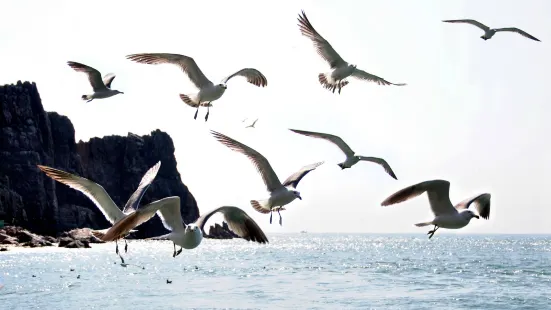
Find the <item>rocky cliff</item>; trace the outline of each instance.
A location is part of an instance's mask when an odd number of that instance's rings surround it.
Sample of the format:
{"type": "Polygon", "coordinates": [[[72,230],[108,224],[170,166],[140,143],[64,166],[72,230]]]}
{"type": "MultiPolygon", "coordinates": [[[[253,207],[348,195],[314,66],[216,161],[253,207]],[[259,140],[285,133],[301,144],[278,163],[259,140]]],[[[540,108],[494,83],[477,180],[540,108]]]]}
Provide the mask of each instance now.
{"type": "MultiPolygon", "coordinates": [[[[36,85],[32,82],[19,83],[0,87],[0,215],[3,211],[5,223],[18,225],[35,233],[54,236],[61,232],[83,227],[98,229],[107,228],[109,224],[102,214],[85,195],[49,178],[36,167],[37,164],[46,165],[85,177],[103,186],[117,205],[122,206],[138,185],[144,173],[160,159],[161,167],[156,178],[143,197],[142,205],[164,197],[175,195],[181,197],[181,211],[185,222],[192,222],[200,215],[195,199],[183,183],[177,170],[173,142],[169,135],[159,130],[153,131],[150,135],[140,136],[130,133],[126,137],[118,136],[109,136],[101,138],[93,138],[87,142],[75,142],[74,127],[68,118],[53,112],[44,111],[36,85]]],[[[167,232],[157,216],[142,225],[134,237],[139,238],[151,237],[167,232]]]]}

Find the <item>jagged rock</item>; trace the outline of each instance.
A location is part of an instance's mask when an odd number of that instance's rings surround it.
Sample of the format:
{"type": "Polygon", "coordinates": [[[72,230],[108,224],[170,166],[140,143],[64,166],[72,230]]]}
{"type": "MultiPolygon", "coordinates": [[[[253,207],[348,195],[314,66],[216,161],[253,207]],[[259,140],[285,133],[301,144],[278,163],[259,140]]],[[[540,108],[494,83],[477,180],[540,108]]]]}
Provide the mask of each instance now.
{"type": "Polygon", "coordinates": [[[0,247],[0,252],[4,251],[8,251],[8,248],[4,247],[0,247]]]}
{"type": "Polygon", "coordinates": [[[228,226],[226,222],[222,222],[224,223],[221,225],[217,223],[214,225],[210,226],[210,227],[208,234],[204,237],[208,238],[215,239],[227,239],[240,238],[240,237],[231,231],[228,226]]]}
{"type": "MultiPolygon", "coordinates": [[[[194,222],[199,216],[199,211],[195,200],[187,188],[182,182],[176,167],[173,142],[169,135],[159,130],[152,131],[151,135],[141,136],[130,133],[126,137],[118,136],[109,136],[101,138],[93,138],[87,142],[75,142],[73,125],[69,119],[55,112],[45,112],[35,83],[17,81],[16,85],[6,85],[0,88],[0,212],[4,214],[4,220],[8,224],[21,226],[37,234],[55,236],[62,232],[84,227],[99,229],[109,228],[110,224],[96,206],[85,196],[79,192],[53,180],[37,168],[37,164],[51,166],[89,179],[102,185],[118,206],[122,208],[139,183],[144,173],[158,161],[162,161],[161,168],[155,180],[143,197],[142,204],[146,204],[155,200],[174,195],[181,197],[181,213],[185,222],[194,222]]],[[[157,216],[142,225],[137,233],[132,234],[127,238],[145,238],[167,233],[157,216]]]]}
{"type": "Polygon", "coordinates": [[[51,246],[53,245],[51,241],[45,237],[34,234],[20,227],[14,226],[6,226],[0,230],[0,243],[7,245],[15,245],[33,247],[51,246]]]}
{"type": "Polygon", "coordinates": [[[73,240],[73,241],[66,245],[64,246],[67,248],[90,248],[90,247],[89,243],[83,240],[84,241],[77,240],[73,240]]]}

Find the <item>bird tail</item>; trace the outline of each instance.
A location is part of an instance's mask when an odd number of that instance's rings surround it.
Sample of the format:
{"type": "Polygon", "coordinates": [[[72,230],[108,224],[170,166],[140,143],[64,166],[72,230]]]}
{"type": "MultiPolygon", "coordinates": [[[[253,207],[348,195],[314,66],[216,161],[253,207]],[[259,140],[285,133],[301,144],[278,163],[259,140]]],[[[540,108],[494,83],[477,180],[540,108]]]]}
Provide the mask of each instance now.
{"type": "Polygon", "coordinates": [[[106,230],[102,230],[98,231],[99,230],[92,230],[91,233],[93,236],[103,241],[103,239],[101,239],[105,236],[106,230]]]}
{"type": "Polygon", "coordinates": [[[261,201],[256,200],[252,200],[250,201],[252,208],[261,213],[266,214],[270,213],[271,210],[268,203],[268,200],[259,200],[261,201]]]}
{"type": "Polygon", "coordinates": [[[433,225],[432,221],[428,222],[424,222],[415,224],[415,226],[419,227],[430,226],[428,225],[433,225]]]}
{"type": "Polygon", "coordinates": [[[90,95],[82,95],[81,98],[83,100],[88,100],[92,99],[92,96],[90,95]]]}
{"type": "Polygon", "coordinates": [[[183,102],[192,107],[197,107],[199,103],[198,96],[197,94],[189,95],[183,94],[179,94],[180,98],[183,102]]]}
{"type": "MultiPolygon", "coordinates": [[[[318,78],[319,81],[322,86],[327,89],[334,89],[332,88],[339,84],[332,78],[330,73],[319,73],[318,78]]],[[[344,80],[340,82],[340,87],[341,89],[349,83],[348,81],[344,80]]]]}

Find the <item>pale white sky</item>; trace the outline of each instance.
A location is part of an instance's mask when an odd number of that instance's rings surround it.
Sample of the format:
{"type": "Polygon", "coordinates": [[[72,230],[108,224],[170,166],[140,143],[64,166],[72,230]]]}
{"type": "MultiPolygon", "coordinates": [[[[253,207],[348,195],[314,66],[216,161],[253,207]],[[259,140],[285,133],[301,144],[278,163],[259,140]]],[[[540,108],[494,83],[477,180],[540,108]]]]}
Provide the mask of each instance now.
{"type": "Polygon", "coordinates": [[[451,198],[454,203],[476,193],[491,192],[492,208],[490,221],[476,220],[457,233],[551,233],[551,212],[546,201],[550,174],[548,136],[550,131],[548,78],[551,32],[549,1],[437,1],[222,1],[74,1],[4,0],[0,28],[0,85],[28,79],[37,83],[45,109],[69,116],[75,127],[77,140],[106,135],[146,134],[158,128],[169,133],[174,141],[179,170],[183,180],[197,200],[202,213],[220,205],[236,205],[247,211],[267,232],[426,232],[428,228],[416,228],[412,224],[432,218],[426,195],[386,209],[379,203],[395,191],[421,181],[438,178],[451,181],[451,198]],[[298,186],[303,198],[288,205],[283,215],[284,227],[268,223],[269,216],[254,212],[248,200],[267,198],[262,180],[246,157],[223,146],[209,134],[209,129],[220,131],[258,150],[268,158],[281,180],[304,165],[325,159],[325,164],[305,177],[298,186]],[[231,80],[223,97],[214,103],[208,123],[204,122],[205,109],[193,120],[194,109],[183,104],[177,94],[196,92],[186,76],[175,66],[138,64],[125,59],[125,55],[145,52],[180,53],[194,58],[213,83],[243,67],[257,68],[269,79],[267,88],[258,88],[238,78],[231,80]],[[311,42],[300,34],[296,19],[301,9],[344,59],[390,81],[409,83],[405,87],[382,86],[353,79],[340,96],[323,89],[317,81],[318,73],[328,71],[327,65],[316,53],[311,42]],[[364,162],[343,171],[336,165],[345,158],[334,145],[288,132],[287,127],[338,134],[360,155],[385,157],[399,178],[395,181],[376,165],[364,162]],[[111,86],[126,94],[86,103],[79,96],[92,92],[85,75],[66,66],[68,59],[90,65],[104,74],[112,71],[118,75],[111,86]],[[471,25],[441,23],[443,19],[475,18],[491,27],[517,26],[543,41],[535,42],[513,33],[498,33],[488,42],[478,38],[484,33],[471,25]],[[245,129],[241,119],[260,117],[255,129],[245,129]]]}

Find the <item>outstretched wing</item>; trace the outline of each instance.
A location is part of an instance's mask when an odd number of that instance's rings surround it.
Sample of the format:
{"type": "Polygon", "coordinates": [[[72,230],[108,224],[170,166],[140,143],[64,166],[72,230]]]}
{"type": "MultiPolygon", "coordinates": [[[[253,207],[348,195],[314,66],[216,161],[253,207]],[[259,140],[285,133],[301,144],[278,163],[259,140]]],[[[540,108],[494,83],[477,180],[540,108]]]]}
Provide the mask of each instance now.
{"type": "Polygon", "coordinates": [[[475,20],[471,19],[459,19],[457,20],[443,20],[443,22],[452,23],[465,23],[473,25],[483,30],[484,31],[488,31],[490,28],[487,26],[475,20]]]}
{"type": "Polygon", "coordinates": [[[536,41],[540,41],[540,40],[524,31],[518,28],[514,27],[507,27],[505,28],[498,28],[494,30],[497,32],[514,32],[520,34],[525,37],[536,41]]]}
{"type": "Polygon", "coordinates": [[[252,241],[260,243],[269,243],[268,239],[256,222],[244,211],[238,207],[230,206],[222,206],[205,214],[198,219],[195,224],[205,233],[204,226],[209,218],[216,213],[219,212],[223,213],[225,221],[227,222],[230,229],[240,237],[248,241],[252,241]]]}
{"type": "Polygon", "coordinates": [[[292,129],[288,129],[296,133],[307,136],[315,138],[323,139],[331,142],[337,146],[338,146],[341,151],[344,152],[347,157],[354,156],[354,152],[339,136],[323,133],[315,132],[300,130],[292,129]]]}
{"type": "Polygon", "coordinates": [[[78,62],[68,61],[67,64],[76,71],[78,72],[82,72],[86,74],[87,74],[89,82],[90,83],[92,87],[94,92],[97,92],[103,90],[107,90],[107,88],[104,83],[102,79],[101,75],[99,71],[89,66],[79,63],[78,62]]]}
{"type": "Polygon", "coordinates": [[[480,216],[485,219],[489,219],[490,213],[490,206],[491,194],[487,193],[483,193],[485,194],[480,194],[469,198],[462,201],[454,207],[458,210],[468,209],[473,202],[475,204],[475,208],[480,216]]]}
{"type": "Polygon", "coordinates": [[[180,199],[178,196],[172,196],[170,197],[164,198],[151,203],[139,209],[135,212],[125,217],[110,228],[100,239],[104,241],[113,241],[122,238],[128,234],[131,230],[152,218],[157,211],[177,204],[179,207],[180,199]]]}
{"type": "Polygon", "coordinates": [[[159,161],[145,173],[140,182],[138,187],[128,200],[123,210],[123,213],[128,214],[135,211],[138,207],[141,200],[144,194],[155,178],[161,166],[161,162],[159,161]]]}
{"type": "Polygon", "coordinates": [[[282,186],[282,185],[276,174],[273,170],[267,159],[261,154],[255,150],[229,137],[215,131],[211,130],[211,134],[220,142],[228,147],[233,150],[241,153],[247,156],[253,163],[260,174],[267,188],[267,190],[271,192],[282,186]]]}
{"type": "Polygon", "coordinates": [[[375,75],[371,74],[359,69],[354,69],[354,70],[351,75],[353,77],[358,79],[376,83],[379,85],[387,85],[404,86],[408,84],[404,83],[393,83],[375,75]]]}
{"type": "Polygon", "coordinates": [[[103,82],[106,87],[110,89],[111,88],[111,84],[114,79],[116,76],[116,75],[111,73],[106,75],[105,75],[103,79],[103,82]]]}
{"type": "Polygon", "coordinates": [[[126,58],[139,63],[150,64],[154,65],[161,64],[173,64],[178,66],[187,74],[189,78],[197,88],[203,88],[212,85],[212,83],[204,74],[200,69],[194,59],[185,55],[165,53],[142,53],[138,54],[127,55],[126,58]]]}
{"type": "Polygon", "coordinates": [[[299,14],[298,20],[299,22],[299,27],[302,34],[312,40],[316,49],[317,53],[326,61],[327,61],[332,69],[337,67],[342,66],[347,64],[341,57],[334,49],[329,42],[322,37],[314,28],[306,16],[304,11],[302,9],[302,15],[299,14]]]}
{"type": "Polygon", "coordinates": [[[436,215],[457,213],[457,210],[453,206],[449,198],[449,192],[450,182],[443,180],[432,180],[419,183],[405,188],[391,195],[381,203],[381,206],[387,206],[403,202],[420,195],[425,192],[427,192],[432,212],[436,215]]]}
{"type": "Polygon", "coordinates": [[[88,197],[100,210],[108,221],[112,224],[126,216],[116,205],[102,186],[85,178],[80,177],[61,170],[41,165],[37,165],[39,169],[43,171],[49,177],[74,189],[79,191],[88,197]]]}
{"type": "Polygon", "coordinates": [[[226,84],[230,79],[236,76],[241,76],[246,78],[248,82],[254,85],[259,87],[263,87],[267,86],[267,80],[265,76],[259,71],[257,69],[251,68],[244,68],[234,73],[222,80],[222,83],[226,84]]]}
{"type": "Polygon", "coordinates": [[[286,186],[291,186],[292,188],[296,188],[301,179],[311,171],[316,169],[316,168],[324,163],[323,160],[322,162],[318,162],[313,164],[307,165],[301,168],[301,169],[290,176],[283,182],[283,186],[288,187],[286,186]]]}
{"type": "Polygon", "coordinates": [[[395,174],[392,170],[390,166],[384,159],[375,157],[370,157],[358,156],[360,160],[365,161],[369,161],[381,165],[388,174],[393,178],[397,180],[397,178],[395,174]]]}
{"type": "Polygon", "coordinates": [[[180,198],[176,196],[177,199],[173,199],[165,206],[159,209],[157,213],[161,220],[164,227],[171,231],[183,231],[185,228],[185,223],[184,223],[181,215],[180,198]]]}

